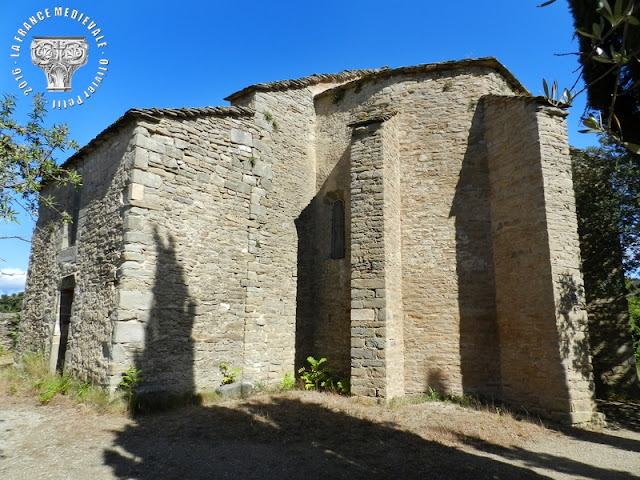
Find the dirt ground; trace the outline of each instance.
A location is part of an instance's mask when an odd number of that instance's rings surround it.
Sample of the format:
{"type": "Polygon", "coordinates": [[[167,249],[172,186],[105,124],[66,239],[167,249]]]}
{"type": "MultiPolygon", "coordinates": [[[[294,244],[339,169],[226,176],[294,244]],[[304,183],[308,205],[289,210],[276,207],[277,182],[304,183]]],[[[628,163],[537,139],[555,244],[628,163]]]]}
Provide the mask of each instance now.
{"type": "Polygon", "coordinates": [[[4,391],[0,393],[0,479],[145,479],[391,479],[627,479],[640,478],[640,405],[610,403],[601,405],[611,422],[609,427],[593,431],[547,427],[536,421],[519,421],[497,408],[480,411],[440,402],[413,404],[377,405],[353,398],[299,391],[276,395],[259,394],[243,400],[226,401],[129,419],[121,415],[100,413],[87,407],[77,405],[62,397],[56,397],[49,405],[41,406],[31,397],[4,391]]]}

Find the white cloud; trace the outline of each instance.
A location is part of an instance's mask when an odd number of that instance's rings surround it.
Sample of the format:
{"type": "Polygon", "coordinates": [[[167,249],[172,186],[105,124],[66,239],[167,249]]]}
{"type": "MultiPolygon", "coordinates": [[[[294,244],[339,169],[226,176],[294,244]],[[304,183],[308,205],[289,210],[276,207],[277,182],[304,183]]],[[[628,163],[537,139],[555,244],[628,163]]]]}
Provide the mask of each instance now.
{"type": "Polygon", "coordinates": [[[0,294],[8,294],[22,292],[25,288],[26,276],[26,272],[17,268],[5,268],[0,270],[0,294]]]}

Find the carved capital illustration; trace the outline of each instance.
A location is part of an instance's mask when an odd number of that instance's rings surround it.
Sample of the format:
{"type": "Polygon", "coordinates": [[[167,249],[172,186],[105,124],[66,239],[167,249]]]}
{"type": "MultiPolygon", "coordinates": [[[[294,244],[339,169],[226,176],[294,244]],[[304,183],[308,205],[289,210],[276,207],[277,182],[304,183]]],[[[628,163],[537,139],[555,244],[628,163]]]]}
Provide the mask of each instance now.
{"type": "Polygon", "coordinates": [[[71,84],[72,76],[76,70],[86,64],[88,59],[88,44],[85,37],[34,37],[31,46],[31,56],[33,64],[42,69],[47,79],[47,91],[62,92],[71,90],[71,84]]]}

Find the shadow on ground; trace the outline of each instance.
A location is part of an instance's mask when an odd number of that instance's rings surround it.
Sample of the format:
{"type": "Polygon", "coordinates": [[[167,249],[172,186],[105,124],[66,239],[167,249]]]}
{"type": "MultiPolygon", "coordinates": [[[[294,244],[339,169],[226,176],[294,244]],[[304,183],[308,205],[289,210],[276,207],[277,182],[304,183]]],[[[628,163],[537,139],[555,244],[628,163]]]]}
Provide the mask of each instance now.
{"type": "Polygon", "coordinates": [[[253,479],[380,478],[427,479],[446,478],[467,479],[531,479],[546,478],[528,470],[429,441],[414,434],[398,430],[392,425],[383,425],[356,418],[343,412],[335,412],[318,404],[303,402],[294,398],[277,398],[271,401],[257,399],[248,401],[242,409],[221,406],[191,407],[166,413],[139,416],[135,424],[118,433],[113,447],[104,451],[105,463],[111,467],[118,478],[135,479],[201,479],[253,479]]]}

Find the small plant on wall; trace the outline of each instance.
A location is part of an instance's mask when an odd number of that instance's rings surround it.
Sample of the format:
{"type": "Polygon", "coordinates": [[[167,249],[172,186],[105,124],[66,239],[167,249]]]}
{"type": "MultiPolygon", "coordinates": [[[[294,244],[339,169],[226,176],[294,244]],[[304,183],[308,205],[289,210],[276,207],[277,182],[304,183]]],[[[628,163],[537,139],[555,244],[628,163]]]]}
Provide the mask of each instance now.
{"type": "Polygon", "coordinates": [[[222,385],[227,385],[235,382],[238,376],[241,372],[239,368],[231,368],[225,363],[220,363],[219,368],[223,376],[222,385]]]}

